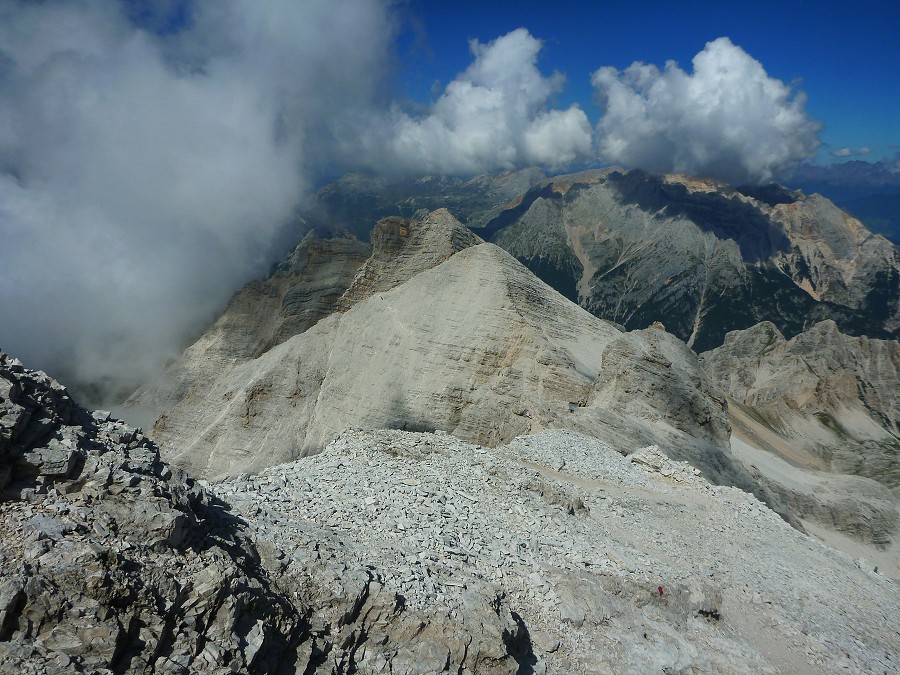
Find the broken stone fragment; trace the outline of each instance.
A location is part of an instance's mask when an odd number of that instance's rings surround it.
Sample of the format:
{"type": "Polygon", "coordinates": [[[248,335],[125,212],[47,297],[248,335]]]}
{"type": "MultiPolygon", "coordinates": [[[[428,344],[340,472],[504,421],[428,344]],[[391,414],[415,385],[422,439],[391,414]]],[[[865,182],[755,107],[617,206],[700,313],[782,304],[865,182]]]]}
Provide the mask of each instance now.
{"type": "Polygon", "coordinates": [[[78,453],[74,448],[64,444],[56,439],[52,439],[46,447],[35,448],[25,452],[21,457],[20,464],[28,470],[32,471],[38,475],[56,478],[67,478],[77,463],[78,453]]]}

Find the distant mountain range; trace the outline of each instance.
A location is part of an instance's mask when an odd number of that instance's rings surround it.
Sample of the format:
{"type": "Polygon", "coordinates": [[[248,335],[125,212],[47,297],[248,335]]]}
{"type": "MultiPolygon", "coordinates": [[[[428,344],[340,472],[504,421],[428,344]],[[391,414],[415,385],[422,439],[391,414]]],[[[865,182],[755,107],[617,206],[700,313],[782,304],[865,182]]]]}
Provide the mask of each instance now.
{"type": "Polygon", "coordinates": [[[429,177],[411,181],[393,181],[350,175],[320,191],[320,204],[338,229],[363,237],[381,216],[406,216],[444,206],[481,237],[506,249],[550,285],[597,316],[617,322],[629,329],[647,327],[657,320],[699,352],[721,345],[727,332],[768,320],[789,338],[821,320],[833,319],[844,333],[881,338],[895,337],[899,326],[900,266],[897,247],[820,196],[810,196],[778,186],[733,188],[720,183],[681,176],[654,176],[643,172],[606,169],[548,178],[535,169],[469,180],[429,177]]]}

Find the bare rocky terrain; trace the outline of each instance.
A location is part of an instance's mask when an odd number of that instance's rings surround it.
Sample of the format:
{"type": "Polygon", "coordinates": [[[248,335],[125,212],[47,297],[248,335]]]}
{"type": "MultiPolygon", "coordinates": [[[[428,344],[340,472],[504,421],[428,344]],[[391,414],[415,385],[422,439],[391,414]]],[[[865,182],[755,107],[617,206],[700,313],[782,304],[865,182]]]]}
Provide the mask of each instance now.
{"type": "Polygon", "coordinates": [[[889,479],[896,459],[896,342],[844,336],[830,320],[787,342],[771,323],[731,333],[723,348],[702,355],[702,369],[692,352],[660,325],[631,333],[587,313],[552,290],[506,253],[476,237],[443,209],[411,219],[386,218],[372,232],[373,252],[339,298],[332,297],[333,314],[257,356],[233,343],[259,344],[258,330],[250,323],[245,333],[225,333],[218,327],[241,323],[232,309],[182,357],[175,377],[144,388],[131,401],[169,401],[152,432],[168,459],[206,479],[262,469],[322,450],[345,426],[446,432],[491,447],[521,435],[551,428],[571,429],[598,438],[625,453],[652,443],[704,470],[710,480],[751,491],[796,527],[820,528],[839,537],[833,544],[883,559],[900,539],[898,498],[889,479]],[[207,368],[210,345],[245,354],[207,368]]]}
{"type": "Polygon", "coordinates": [[[864,561],[851,559],[792,528],[752,496],[735,488],[711,485],[695,467],[669,459],[653,446],[624,457],[616,448],[572,431],[544,431],[492,449],[443,434],[346,430],[321,454],[210,484],[199,483],[159,459],[155,445],[139,432],[107,416],[78,408],[59,384],[3,355],[0,359],[0,456],[3,468],[3,530],[0,534],[0,669],[28,673],[96,672],[515,673],[672,672],[895,672],[900,654],[900,588],[864,561]]]}
{"type": "Polygon", "coordinates": [[[192,397],[212,377],[232,364],[258,356],[297,333],[303,332],[334,311],[340,298],[352,282],[358,270],[371,254],[371,245],[352,238],[341,237],[322,239],[309,233],[274,269],[267,279],[249,281],[232,299],[219,318],[177,359],[166,367],[155,381],[145,384],[130,400],[131,409],[146,410],[151,426],[160,410],[166,409],[183,399],[192,397]]]}
{"type": "Polygon", "coordinates": [[[900,342],[843,335],[832,321],[823,321],[788,341],[771,323],[762,323],[748,330],[729,333],[723,346],[700,355],[702,365],[735,404],[733,417],[740,434],[766,448],[766,436],[779,435],[796,450],[793,459],[807,466],[870,477],[892,488],[900,484],[900,439],[897,434],[900,417],[900,342]]]}
{"type": "Polygon", "coordinates": [[[319,204],[363,238],[380,217],[445,207],[482,238],[504,248],[562,294],[598,316],[637,330],[658,321],[699,352],[720,346],[727,332],[770,320],[789,338],[823,320],[832,319],[847,334],[894,340],[900,327],[900,259],[897,247],[817,193],[808,195],[776,185],[733,187],[714,181],[679,175],[660,176],[614,168],[547,177],[535,169],[465,180],[435,177],[391,181],[350,175],[322,189],[319,204]]]}
{"type": "Polygon", "coordinates": [[[774,186],[734,189],[709,181],[609,169],[547,179],[536,170],[463,181],[435,176],[396,185],[352,175],[321,191],[319,200],[353,232],[384,210],[369,239],[306,237],[265,279],[248,282],[205,334],[128,400],[125,411],[156,420],[148,436],[102,412],[85,411],[52,379],[0,353],[0,672],[521,673],[674,672],[746,673],[895,672],[900,668],[900,488],[898,484],[898,353],[896,335],[898,287],[896,248],[823,199],[774,186]]]}
{"type": "MultiPolygon", "coordinates": [[[[256,470],[321,450],[346,426],[450,432],[464,439],[493,446],[548,427],[564,427],[592,434],[626,450],[661,442],[673,453],[703,467],[722,481],[739,481],[728,459],[729,430],[723,397],[700,368],[695,355],[674,337],[659,328],[625,333],[618,327],[593,316],[551,289],[501,248],[480,242],[445,210],[439,210],[418,221],[382,221],[374,238],[375,250],[337,305],[347,307],[254,359],[237,359],[196,381],[189,395],[163,413],[152,432],[168,458],[205,478],[256,470]]],[[[137,395],[142,400],[167,399],[149,389],[137,395]]],[[[187,363],[183,372],[202,373],[202,367],[187,363]]]]}

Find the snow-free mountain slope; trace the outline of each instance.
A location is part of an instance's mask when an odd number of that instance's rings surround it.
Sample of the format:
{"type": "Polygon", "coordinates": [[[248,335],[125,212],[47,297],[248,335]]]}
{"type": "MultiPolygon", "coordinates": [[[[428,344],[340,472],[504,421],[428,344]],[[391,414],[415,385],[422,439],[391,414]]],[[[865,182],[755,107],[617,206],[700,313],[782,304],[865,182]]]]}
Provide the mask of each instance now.
{"type": "Polygon", "coordinates": [[[485,242],[458,222],[447,209],[442,208],[430,213],[420,213],[420,218],[412,219],[391,217],[380,220],[371,233],[372,253],[359,270],[351,285],[339,300],[338,307],[343,312],[358,302],[380,291],[386,291],[439,264],[461,250],[485,242]]]}
{"type": "Polygon", "coordinates": [[[776,187],[739,191],[719,183],[674,175],[659,177],[633,171],[602,170],[557,177],[528,194],[519,206],[502,213],[481,235],[510,251],[549,283],[595,314],[637,329],[659,321],[699,352],[720,345],[726,332],[769,320],[791,337],[818,320],[832,318],[847,332],[885,338],[897,332],[900,309],[900,268],[896,247],[817,195],[808,197],[776,187]]]}
{"type": "Polygon", "coordinates": [[[321,239],[310,233],[274,269],[267,279],[249,282],[235,294],[222,314],[209,328],[154,380],[146,383],[128,399],[125,407],[138,408],[154,421],[161,410],[168,409],[179,401],[204,390],[212,378],[234,365],[257,356],[294,335],[303,332],[335,310],[342,295],[351,285],[359,268],[370,254],[372,248],[368,244],[344,237],[321,239]]]}
{"type": "Polygon", "coordinates": [[[657,440],[717,474],[728,472],[728,463],[718,448],[727,447],[729,433],[722,398],[709,383],[691,352],[662,330],[625,334],[563,298],[497,246],[483,244],[463,249],[444,262],[387,291],[377,293],[254,359],[223,373],[202,396],[184,400],[162,416],[154,433],[175,461],[203,475],[237,474],[320,450],[345,427],[444,430],[479,443],[495,445],[527,432],[559,426],[587,431],[632,448],[657,440]]]}
{"type": "Polygon", "coordinates": [[[824,321],[787,341],[772,323],[761,323],[751,329],[729,333],[722,347],[700,355],[703,366],[736,405],[732,413],[736,430],[763,439],[773,434],[784,440],[774,446],[794,448],[791,460],[810,466],[871,477],[893,487],[900,484],[900,439],[897,434],[900,417],[900,343],[843,335],[832,321],[824,321]]]}
{"type": "Polygon", "coordinates": [[[711,486],[688,465],[669,460],[655,448],[641,448],[627,460],[619,449],[573,432],[545,431],[490,450],[443,434],[345,431],[323,453],[205,487],[161,460],[151,440],[102,412],[90,414],[73,403],[61,385],[0,353],[0,467],[4,468],[0,508],[5,526],[0,533],[0,669],[4,672],[113,672],[396,673],[451,672],[555,674],[681,670],[724,673],[773,672],[891,672],[900,648],[897,621],[900,587],[863,562],[856,562],[789,527],[757,500],[735,488],[711,486]]]}
{"type": "Polygon", "coordinates": [[[718,182],[679,175],[654,176],[641,172],[612,168],[546,178],[534,170],[463,180],[441,177],[389,181],[350,175],[322,189],[319,200],[326,212],[339,214],[341,222],[355,222],[368,229],[381,216],[414,214],[418,210],[445,207],[482,237],[508,250],[553,287],[597,315],[632,328],[645,328],[657,320],[700,352],[721,345],[725,334],[769,319],[789,338],[816,322],[831,318],[847,334],[884,338],[895,336],[900,325],[900,266],[896,247],[817,194],[808,196],[776,185],[732,187],[718,182]]]}

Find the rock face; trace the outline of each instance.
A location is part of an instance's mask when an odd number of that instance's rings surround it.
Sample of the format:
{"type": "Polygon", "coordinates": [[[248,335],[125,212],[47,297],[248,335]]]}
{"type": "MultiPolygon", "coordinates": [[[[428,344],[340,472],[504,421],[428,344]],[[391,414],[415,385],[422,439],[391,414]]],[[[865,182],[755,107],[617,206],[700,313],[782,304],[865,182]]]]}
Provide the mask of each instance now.
{"type": "Polygon", "coordinates": [[[618,322],[630,329],[645,328],[658,320],[699,352],[720,346],[727,332],[750,327],[763,320],[772,321],[789,338],[821,320],[833,319],[844,333],[880,338],[896,337],[900,328],[900,266],[896,245],[875,234],[819,194],[808,196],[775,185],[734,189],[724,184],[677,175],[657,176],[614,168],[548,178],[534,170],[468,180],[428,177],[413,181],[389,181],[349,176],[321,190],[319,201],[344,222],[354,222],[361,237],[378,217],[445,207],[483,238],[506,249],[555,289],[600,317],[618,322]]]}
{"type": "Polygon", "coordinates": [[[729,333],[723,345],[700,356],[703,366],[729,396],[729,416],[732,423],[734,455],[754,477],[760,497],[813,524],[887,551],[896,548],[900,527],[897,495],[890,490],[900,484],[899,442],[897,432],[900,350],[897,342],[847,336],[838,331],[833,321],[824,321],[787,341],[772,323],[761,323],[750,329],[729,333]]]}
{"type": "Polygon", "coordinates": [[[379,221],[372,232],[372,254],[359,270],[352,284],[337,303],[338,310],[345,311],[358,302],[380,291],[386,291],[407,281],[419,273],[436,266],[461,250],[484,242],[456,220],[447,209],[439,209],[431,213],[424,213],[421,220],[392,217],[379,221]]]}
{"type": "Polygon", "coordinates": [[[73,404],[65,389],[42,373],[32,372],[0,353],[0,466],[4,469],[0,555],[0,670],[7,672],[109,672],[163,672],[255,670],[272,673],[290,659],[308,628],[301,613],[270,589],[252,546],[234,521],[213,505],[195,482],[160,461],[157,448],[139,432],[109,418],[109,413],[89,413],[73,404]]]}
{"type": "Polygon", "coordinates": [[[251,281],[236,293],[223,313],[207,331],[174,362],[168,366],[158,380],[145,385],[129,399],[125,406],[147,408],[156,413],[202,390],[217,374],[233,365],[256,357],[296,334],[302,333],[335,310],[342,295],[351,285],[359,268],[370,255],[371,246],[352,238],[321,239],[310,233],[298,245],[273,271],[267,279],[251,281]]]}
{"type": "Polygon", "coordinates": [[[76,406],[58,383],[0,354],[0,467],[4,467],[0,540],[0,672],[343,673],[560,673],[675,671],[722,672],[891,672],[900,646],[896,617],[900,588],[881,574],[900,578],[896,556],[878,573],[793,529],[747,493],[707,483],[693,466],[670,460],[655,447],[639,449],[627,459],[615,448],[573,432],[549,431],[489,450],[443,434],[346,430],[322,454],[204,487],[160,460],[155,446],[136,429],[76,406]]]}
{"type": "Polygon", "coordinates": [[[735,425],[759,436],[775,434],[809,455],[807,463],[838,472],[867,476],[891,486],[900,485],[900,440],[897,433],[900,416],[900,346],[897,342],[847,336],[839,331],[833,321],[824,321],[787,341],[772,323],[761,323],[751,329],[729,333],[721,347],[701,355],[703,367],[738,406],[734,414],[750,420],[735,425]]]}
{"type": "Polygon", "coordinates": [[[726,456],[729,434],[723,399],[700,369],[693,354],[673,336],[657,329],[625,334],[558,295],[499,247],[488,244],[460,247],[477,241],[444,211],[408,225],[394,221],[380,224],[374,252],[345,296],[356,302],[344,313],[337,313],[257,358],[224,371],[202,394],[184,400],[161,417],[153,433],[172,460],[205,477],[252,471],[318,451],[347,426],[445,431],[488,446],[506,442],[518,435],[550,427],[571,428],[598,435],[626,449],[656,442],[708,469],[711,475],[731,480],[726,456]],[[400,247],[386,233],[399,227],[412,229],[400,247]],[[402,252],[396,266],[389,263],[384,242],[402,252]],[[429,241],[429,256],[415,251],[415,241],[429,241]]]}
{"type": "Polygon", "coordinates": [[[819,320],[832,319],[846,332],[884,338],[898,334],[900,310],[900,268],[896,246],[865,229],[863,225],[819,195],[808,197],[776,187],[736,190],[721,184],[678,176],[652,176],[636,171],[603,170],[553,178],[534,188],[515,206],[498,215],[480,234],[511,252],[549,283],[593,313],[632,328],[643,328],[658,320],[699,352],[721,345],[727,331],[749,327],[764,319],[770,321],[791,337],[819,320]]]}

